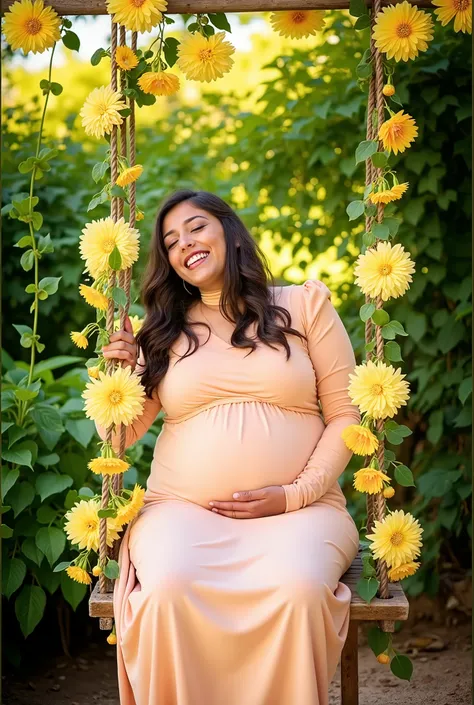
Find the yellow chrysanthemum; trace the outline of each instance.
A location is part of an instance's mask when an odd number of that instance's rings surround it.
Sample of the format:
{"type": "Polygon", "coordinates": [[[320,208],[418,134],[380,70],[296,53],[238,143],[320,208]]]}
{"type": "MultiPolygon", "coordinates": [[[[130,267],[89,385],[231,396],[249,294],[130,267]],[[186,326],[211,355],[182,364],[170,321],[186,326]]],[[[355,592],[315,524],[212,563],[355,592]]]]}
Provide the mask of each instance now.
{"type": "Polygon", "coordinates": [[[70,565],[66,570],[67,575],[76,582],[84,584],[90,584],[92,581],[90,576],[85,569],[74,565],[70,565]]]}
{"type": "Polygon", "coordinates": [[[399,367],[395,370],[392,366],[379,361],[375,363],[370,360],[356,367],[354,373],[349,374],[350,382],[348,389],[349,395],[354,404],[358,406],[362,413],[366,412],[374,419],[392,418],[401,406],[405,405],[409,397],[409,385],[399,367]]]}
{"type": "Polygon", "coordinates": [[[354,270],[355,282],[361,289],[363,293],[373,298],[380,296],[383,301],[402,296],[409,288],[409,283],[413,280],[411,275],[415,270],[415,266],[409,255],[400,244],[393,245],[389,242],[379,241],[375,248],[368,249],[365,253],[358,256],[354,270]]]}
{"type": "Polygon", "coordinates": [[[136,181],[141,175],[143,171],[143,166],[138,164],[123,170],[116,180],[116,184],[121,187],[125,186],[136,181]]]}
{"type": "Polygon", "coordinates": [[[382,141],[384,149],[395,154],[405,151],[418,134],[418,129],[413,118],[408,114],[404,114],[404,110],[401,110],[383,123],[380,127],[378,137],[382,141]]]}
{"type": "MultiPolygon", "coordinates": [[[[132,330],[134,337],[143,326],[144,320],[136,315],[132,315],[134,316],[129,316],[132,326],[132,330]]],[[[120,319],[118,318],[114,320],[114,330],[117,331],[120,329],[120,319]]]]}
{"type": "Polygon", "coordinates": [[[130,466],[128,463],[118,458],[110,458],[100,457],[92,459],[88,464],[88,467],[93,473],[107,475],[120,474],[126,471],[130,466]]]}
{"type": "Polygon", "coordinates": [[[149,32],[161,22],[163,17],[162,13],[167,9],[167,2],[164,0],[107,0],[106,4],[108,13],[114,16],[113,21],[124,26],[128,30],[142,32],[149,32]]]}
{"type": "Polygon", "coordinates": [[[224,41],[225,32],[219,32],[209,37],[204,37],[200,33],[190,34],[178,45],[178,56],[177,65],[188,79],[209,82],[213,81],[221,77],[231,69],[234,62],[231,56],[235,50],[231,43],[224,41]]]}
{"type": "Polygon", "coordinates": [[[419,523],[412,515],[401,510],[397,510],[388,514],[382,522],[375,520],[372,534],[367,534],[367,539],[372,542],[371,549],[375,558],[384,560],[389,568],[398,568],[403,565],[410,562],[420,554],[422,528],[419,523]]]}
{"type": "Polygon", "coordinates": [[[109,375],[99,372],[100,380],[92,380],[87,384],[82,396],[85,400],[84,410],[87,417],[95,421],[101,426],[108,427],[112,424],[122,423],[127,427],[142,413],[145,394],[145,390],[138,376],[131,372],[131,367],[118,367],[109,375]]]}
{"type": "Polygon", "coordinates": [[[139,62],[137,57],[133,50],[126,46],[119,46],[116,50],[115,58],[118,66],[125,71],[131,70],[137,66],[139,62]]]}
{"type": "Polygon", "coordinates": [[[135,485],[132,495],[129,502],[121,507],[119,509],[115,518],[115,522],[118,527],[127,524],[135,518],[144,504],[144,498],[145,490],[138,485],[135,485]]]}
{"type": "Polygon", "coordinates": [[[433,0],[432,4],[438,7],[435,12],[443,27],[454,18],[454,32],[472,33],[472,0],[433,0]]]}
{"type": "MultiPolygon", "coordinates": [[[[100,520],[98,514],[100,507],[100,501],[92,499],[90,500],[82,500],[66,513],[65,517],[66,521],[64,529],[71,543],[76,544],[82,549],[86,548],[97,552],[99,548],[99,530],[100,520]]],[[[107,545],[111,546],[115,540],[119,538],[116,524],[109,519],[107,522],[107,545]]]]}
{"type": "Polygon", "coordinates": [[[391,568],[388,572],[388,577],[391,582],[395,582],[403,579],[414,574],[419,569],[419,563],[412,561],[401,565],[397,567],[391,568]]]}
{"type": "Polygon", "coordinates": [[[145,73],[139,78],[138,83],[139,86],[144,93],[160,96],[169,96],[174,94],[180,89],[180,82],[178,77],[171,73],[164,71],[160,71],[158,72],[149,72],[145,73]]]}
{"type": "Polygon", "coordinates": [[[73,331],[73,332],[69,333],[73,343],[78,347],[82,349],[86,349],[88,346],[88,341],[87,337],[80,332],[73,331]]]}
{"type": "Polygon", "coordinates": [[[293,10],[289,11],[283,11],[271,13],[270,20],[274,30],[282,36],[290,38],[301,38],[316,34],[317,31],[321,30],[324,25],[324,20],[325,12],[316,10],[293,10]]]}
{"type": "Polygon", "coordinates": [[[41,53],[50,48],[60,39],[60,31],[61,19],[53,8],[44,6],[43,0],[23,0],[13,3],[4,16],[3,32],[7,41],[13,50],[22,49],[24,54],[33,53],[41,53]]]}
{"type": "Polygon", "coordinates": [[[353,487],[359,492],[364,492],[368,494],[377,494],[383,489],[383,481],[390,482],[390,477],[376,468],[367,467],[361,469],[354,473],[353,487]]]}
{"type": "Polygon", "coordinates": [[[95,278],[108,271],[109,267],[109,257],[116,245],[122,258],[121,269],[127,269],[138,259],[139,249],[139,231],[130,227],[129,223],[125,222],[123,217],[116,222],[110,216],[105,218],[88,223],[82,231],[83,235],[80,238],[80,255],[86,262],[86,270],[95,278]]]}
{"type": "Polygon", "coordinates": [[[81,284],[79,288],[80,293],[88,304],[100,310],[107,310],[108,306],[108,298],[102,293],[96,289],[90,286],[83,284],[81,284]]]}
{"type": "Polygon", "coordinates": [[[369,198],[373,204],[379,204],[377,203],[387,204],[395,200],[399,200],[408,189],[408,182],[403,183],[395,185],[391,188],[373,192],[369,196],[369,198]]]}
{"type": "Polygon", "coordinates": [[[119,111],[127,107],[126,103],[122,100],[121,93],[117,91],[113,91],[110,85],[94,88],[86,99],[84,104],[80,111],[83,126],[87,135],[100,139],[106,134],[110,134],[114,125],[120,126],[124,120],[119,111]]]}
{"type": "Polygon", "coordinates": [[[393,497],[395,493],[395,489],[392,487],[387,487],[383,490],[383,494],[384,498],[389,499],[393,497]]]}
{"type": "Polygon", "coordinates": [[[428,47],[428,43],[433,37],[433,23],[430,15],[405,1],[384,8],[376,15],[373,33],[376,47],[387,55],[387,59],[395,58],[397,62],[401,60],[405,61],[416,58],[420,51],[425,51],[428,47]]]}
{"type": "Polygon", "coordinates": [[[373,454],[378,446],[378,440],[371,430],[364,426],[353,424],[351,424],[344,429],[341,435],[344,442],[349,449],[356,454],[364,456],[373,454]]]}

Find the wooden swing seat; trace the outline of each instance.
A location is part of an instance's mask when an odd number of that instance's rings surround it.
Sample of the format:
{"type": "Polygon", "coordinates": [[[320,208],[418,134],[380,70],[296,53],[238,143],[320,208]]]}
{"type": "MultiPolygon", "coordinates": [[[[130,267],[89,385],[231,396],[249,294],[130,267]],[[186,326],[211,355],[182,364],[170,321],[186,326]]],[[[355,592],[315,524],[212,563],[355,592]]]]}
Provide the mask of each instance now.
{"type": "MultiPolygon", "coordinates": [[[[378,622],[381,629],[385,632],[393,632],[395,627],[395,621],[403,621],[408,618],[409,610],[409,603],[399,582],[389,584],[389,599],[374,598],[369,605],[356,593],[356,585],[362,574],[361,548],[358,554],[347,571],[340,580],[351,589],[350,623],[347,638],[341,655],[341,705],[358,705],[359,701],[358,692],[358,628],[360,622],[372,621],[378,622]]],[[[100,618],[100,629],[112,629],[113,607],[112,593],[99,593],[98,580],[89,599],[89,616],[100,618]]]]}

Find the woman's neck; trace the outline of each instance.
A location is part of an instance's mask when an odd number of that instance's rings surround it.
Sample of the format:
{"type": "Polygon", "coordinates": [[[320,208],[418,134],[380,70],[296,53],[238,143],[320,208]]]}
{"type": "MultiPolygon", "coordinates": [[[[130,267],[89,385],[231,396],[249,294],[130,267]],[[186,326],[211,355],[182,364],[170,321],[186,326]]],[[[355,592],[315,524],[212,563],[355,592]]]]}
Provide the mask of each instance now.
{"type": "Polygon", "coordinates": [[[213,290],[203,291],[200,290],[201,298],[202,303],[212,308],[219,308],[222,290],[221,288],[213,290]]]}

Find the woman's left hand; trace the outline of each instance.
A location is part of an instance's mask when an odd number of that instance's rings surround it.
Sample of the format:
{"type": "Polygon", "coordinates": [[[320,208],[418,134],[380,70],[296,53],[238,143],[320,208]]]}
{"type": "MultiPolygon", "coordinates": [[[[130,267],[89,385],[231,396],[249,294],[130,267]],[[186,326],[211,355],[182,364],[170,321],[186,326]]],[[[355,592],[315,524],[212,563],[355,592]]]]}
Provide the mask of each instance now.
{"type": "Polygon", "coordinates": [[[258,518],[268,516],[284,513],[286,509],[286,496],[283,486],[269,486],[264,488],[248,491],[239,491],[233,495],[234,501],[230,502],[214,501],[209,503],[212,510],[220,514],[231,518],[242,519],[258,518]]]}

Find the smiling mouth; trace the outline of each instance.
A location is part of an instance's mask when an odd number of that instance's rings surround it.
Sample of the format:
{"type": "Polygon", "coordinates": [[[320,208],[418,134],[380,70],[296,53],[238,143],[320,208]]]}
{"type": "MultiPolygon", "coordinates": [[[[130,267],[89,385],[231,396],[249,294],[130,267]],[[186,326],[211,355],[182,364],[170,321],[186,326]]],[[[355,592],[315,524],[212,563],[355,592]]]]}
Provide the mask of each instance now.
{"type": "Polygon", "coordinates": [[[193,269],[195,268],[204,261],[208,258],[209,253],[201,252],[196,255],[192,256],[188,261],[185,266],[189,269],[193,269]]]}

